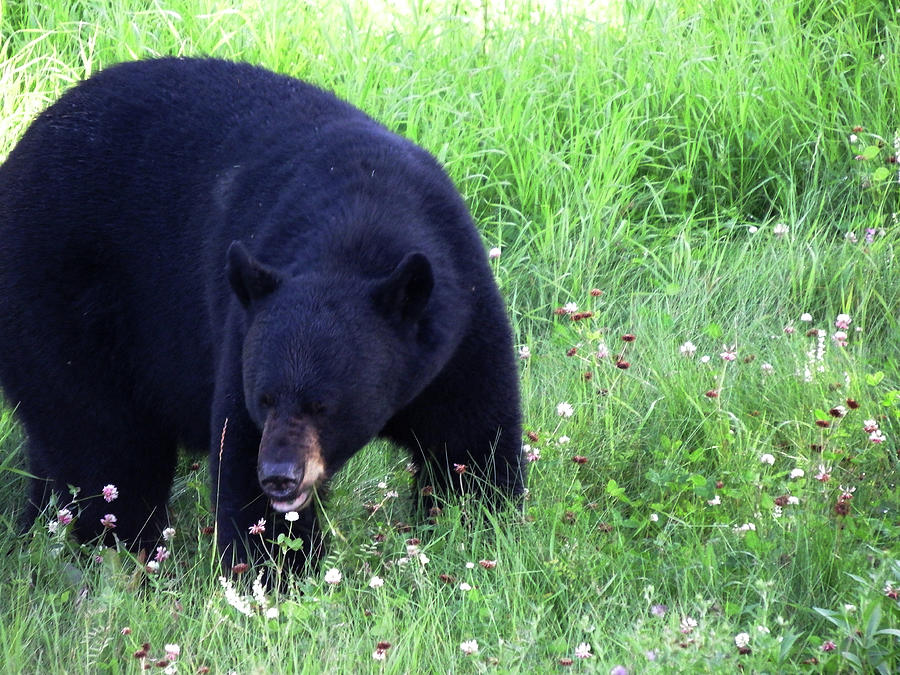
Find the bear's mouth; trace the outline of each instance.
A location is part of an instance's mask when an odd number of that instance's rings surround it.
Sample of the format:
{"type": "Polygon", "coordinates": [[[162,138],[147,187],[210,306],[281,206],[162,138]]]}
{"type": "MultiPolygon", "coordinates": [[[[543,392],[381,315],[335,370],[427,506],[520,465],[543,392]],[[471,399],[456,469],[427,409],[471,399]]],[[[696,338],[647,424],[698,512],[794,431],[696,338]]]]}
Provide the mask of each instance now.
{"type": "Polygon", "coordinates": [[[297,511],[307,505],[308,506],[311,489],[301,491],[292,501],[270,499],[270,501],[272,508],[279,512],[284,513],[292,511],[297,511]]]}

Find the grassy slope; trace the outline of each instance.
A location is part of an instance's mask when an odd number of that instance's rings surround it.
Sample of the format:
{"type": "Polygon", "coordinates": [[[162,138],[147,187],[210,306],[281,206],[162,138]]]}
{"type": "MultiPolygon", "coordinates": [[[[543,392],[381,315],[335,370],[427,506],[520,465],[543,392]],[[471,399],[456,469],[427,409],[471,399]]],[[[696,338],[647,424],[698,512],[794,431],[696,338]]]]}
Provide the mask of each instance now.
{"type": "Polygon", "coordinates": [[[896,174],[879,179],[897,130],[898,19],[879,2],[797,3],[634,3],[615,16],[593,5],[565,12],[522,4],[446,7],[413,2],[401,12],[297,3],[131,2],[49,3],[23,0],[3,6],[0,75],[0,155],[6,153],[32,117],[72,82],[115,61],[161,54],[208,54],[257,62],[325,85],[434,152],[447,166],[477,217],[487,245],[503,247],[495,267],[520,339],[533,353],[521,366],[527,425],[539,436],[526,520],[469,521],[472,505],[449,504],[437,524],[398,532],[393,524],[413,518],[404,500],[384,499],[385,487],[406,490],[405,459],[381,445],[366,449],[339,478],[327,512],[335,531],[326,567],[340,567],[345,581],[329,589],[318,576],[297,583],[306,593],[282,598],[279,621],[242,617],[224,602],[207,538],[198,529],[210,521],[203,472],[182,471],[175,489],[173,556],[139,592],[132,592],[131,564],[109,554],[103,564],[57,549],[42,527],[24,547],[12,523],[24,492],[20,431],[4,416],[0,471],[3,551],[10,550],[0,574],[0,662],[10,669],[90,672],[138,668],[131,654],[147,639],[156,658],[170,641],[182,645],[181,671],[285,671],[550,671],[582,641],[596,654],[577,667],[603,673],[618,663],[640,672],[734,671],[738,660],[752,671],[794,670],[814,656],[825,670],[899,665],[896,635],[849,638],[850,634],[900,627],[900,608],[882,591],[886,582],[899,586],[897,469],[900,276],[896,174]],[[807,383],[801,375],[817,340],[804,335],[810,327],[827,330],[825,353],[807,383]],[[410,536],[418,537],[430,562],[397,566],[410,536]],[[830,340],[838,313],[851,314],[850,345],[839,349],[830,340]],[[596,314],[578,323],[552,312],[569,301],[596,314]],[[862,405],[838,422],[825,412],[850,396],[862,405]],[[855,487],[849,517],[834,515],[842,485],[855,487]],[[875,417],[889,440],[870,444],[861,422],[875,417]],[[628,370],[612,365],[626,331],[638,336],[624,354],[628,370]],[[775,518],[775,499],[789,493],[800,500],[775,518]],[[379,639],[393,643],[383,664],[370,657],[379,639]],[[739,656],[733,638],[750,632],[752,653],[739,656]],[[477,638],[481,654],[465,657],[458,644],[477,638]],[[735,362],[720,360],[723,343],[738,346],[735,362]],[[686,339],[700,347],[691,360],[678,353],[686,339]],[[464,566],[480,559],[498,559],[494,570],[464,566]],[[555,414],[562,400],[576,409],[568,420],[555,414]],[[828,483],[814,480],[821,463],[832,472],[828,483]],[[382,501],[386,506],[370,517],[362,504],[382,501]],[[378,590],[366,585],[374,572],[387,582],[378,590]],[[854,161],[870,145],[879,158],[854,161]],[[821,652],[824,639],[839,644],[836,652],[821,652]],[[837,612],[836,625],[813,607],[837,612]],[[669,607],[663,617],[649,612],[656,603],[669,607]],[[865,227],[877,229],[873,243],[864,242],[865,227]],[[603,342],[614,357],[594,357],[603,342]],[[685,616],[700,624],[685,634],[685,616]]]}

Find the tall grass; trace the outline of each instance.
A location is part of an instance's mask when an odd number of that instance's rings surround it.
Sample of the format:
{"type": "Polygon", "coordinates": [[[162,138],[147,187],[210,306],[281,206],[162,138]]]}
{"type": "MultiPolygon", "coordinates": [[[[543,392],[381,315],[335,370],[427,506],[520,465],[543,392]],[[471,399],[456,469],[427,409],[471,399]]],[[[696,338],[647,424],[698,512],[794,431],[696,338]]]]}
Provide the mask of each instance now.
{"type": "Polygon", "coordinates": [[[14,523],[25,494],[22,436],[10,407],[0,421],[0,536],[6,556],[0,572],[0,670],[31,672],[120,672],[162,659],[165,643],[180,643],[179,672],[483,672],[549,672],[572,658],[579,670],[606,673],[619,664],[634,672],[873,672],[900,668],[900,607],[890,593],[900,585],[900,500],[896,486],[900,429],[900,279],[896,150],[900,64],[897,9],[879,0],[571,3],[410,2],[406,5],[190,0],[39,2],[4,3],[0,23],[0,156],[6,155],[32,118],[74,82],[114,62],[166,54],[210,55],[252,61],[326,86],[431,151],[445,164],[474,212],[487,246],[503,249],[494,266],[520,341],[532,355],[520,362],[529,452],[536,453],[524,516],[472,518],[477,505],[455,499],[433,523],[422,522],[403,497],[410,484],[402,455],[378,442],[360,453],[338,478],[324,510],[332,529],[326,563],[276,599],[278,619],[241,615],[225,601],[209,535],[208,489],[203,473],[184,464],[173,490],[173,554],[151,575],[124,553],[74,547],[40,521],[24,539],[14,523]],[[835,344],[835,319],[852,316],[847,346],[835,344]],[[554,311],[568,302],[594,315],[579,321],[554,311]],[[871,442],[865,420],[875,420],[887,440],[871,442]],[[344,574],[337,586],[325,584],[322,573],[333,566],[344,574]],[[480,652],[466,656],[459,643],[475,638],[480,652]],[[382,662],[372,658],[381,640],[391,643],[382,662]],[[581,642],[591,644],[591,658],[574,658],[581,642]],[[557,415],[560,401],[573,405],[572,418],[557,415]],[[826,331],[822,353],[809,330],[826,331]],[[427,563],[406,549],[413,536],[427,563]],[[691,357],[679,350],[688,340],[699,348],[691,357]],[[734,641],[742,632],[750,635],[744,651],[734,641]]]}

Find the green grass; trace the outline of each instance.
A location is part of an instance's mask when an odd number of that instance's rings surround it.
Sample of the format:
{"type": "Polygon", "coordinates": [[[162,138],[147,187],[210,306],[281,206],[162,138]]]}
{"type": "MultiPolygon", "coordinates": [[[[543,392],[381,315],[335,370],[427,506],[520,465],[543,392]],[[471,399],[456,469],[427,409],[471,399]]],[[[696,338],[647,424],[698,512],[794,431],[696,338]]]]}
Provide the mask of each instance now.
{"type": "Polygon", "coordinates": [[[900,15],[884,0],[761,2],[752,0],[548,3],[411,2],[400,9],[360,4],[194,0],[40,2],[19,0],[0,5],[0,157],[5,156],[33,117],[75,81],[117,61],[167,54],[203,54],[252,61],[330,88],[439,156],[463,192],[489,247],[503,248],[494,266],[521,345],[532,352],[520,365],[526,427],[538,437],[524,516],[472,517],[478,506],[454,500],[432,525],[417,519],[409,505],[405,457],[381,443],[365,449],[340,475],[324,511],[333,528],[324,567],[277,597],[278,619],[242,615],[226,603],[206,526],[211,523],[206,477],[184,463],[173,491],[173,556],[149,577],[126,554],[75,547],[40,523],[23,539],[15,523],[26,492],[22,435],[9,408],[0,421],[0,670],[6,672],[138,672],[141,643],[150,642],[148,664],[161,659],[166,643],[180,644],[179,672],[555,672],[583,641],[594,653],[570,670],[607,673],[618,664],[634,672],[892,672],[900,669],[900,604],[884,590],[900,586],[900,502],[897,485],[900,426],[900,190],[892,157],[899,132],[900,15]],[[846,348],[831,340],[840,313],[853,317],[846,348]],[[553,311],[570,301],[595,315],[578,323],[553,311]],[[412,536],[429,560],[400,564],[412,536]],[[862,422],[875,419],[887,441],[871,443],[862,422]],[[841,419],[827,413],[850,398],[860,405],[841,419]],[[847,516],[836,514],[843,486],[853,489],[847,516]],[[809,329],[827,331],[821,361],[809,329]],[[336,587],[322,581],[329,567],[344,573],[336,587]],[[748,632],[750,653],[739,654],[734,637],[748,632]],[[383,662],[371,658],[381,640],[392,643],[383,662]],[[459,643],[475,638],[481,651],[466,657],[459,643]],[[556,415],[560,401],[574,406],[571,419],[556,415]],[[678,348],[689,339],[699,350],[689,359],[678,348]],[[736,345],[736,361],[722,360],[723,345],[736,345]],[[830,481],[816,480],[821,465],[830,470],[830,481]],[[775,508],[789,494],[797,503],[775,508]],[[385,586],[368,587],[376,573],[385,586]],[[601,342],[611,355],[595,357],[601,342]]]}

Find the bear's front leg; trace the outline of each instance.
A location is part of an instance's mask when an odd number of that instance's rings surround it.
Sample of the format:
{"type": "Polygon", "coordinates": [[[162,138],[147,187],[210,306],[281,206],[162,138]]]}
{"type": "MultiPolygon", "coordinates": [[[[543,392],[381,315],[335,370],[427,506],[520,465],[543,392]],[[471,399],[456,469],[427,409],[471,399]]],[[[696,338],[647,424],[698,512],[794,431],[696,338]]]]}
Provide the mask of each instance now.
{"type": "Polygon", "coordinates": [[[211,475],[212,498],[217,530],[217,541],[223,565],[227,569],[238,563],[258,562],[263,558],[259,535],[251,534],[251,526],[265,527],[266,504],[256,480],[256,448],[259,442],[259,433],[245,414],[232,410],[230,415],[221,413],[213,415],[209,466],[211,475]]]}
{"type": "Polygon", "coordinates": [[[465,491],[473,488],[484,497],[491,508],[503,503],[505,498],[517,499],[525,492],[526,468],[522,453],[517,364],[514,359],[510,335],[496,326],[494,330],[474,331],[465,338],[454,356],[434,381],[409,405],[392,418],[381,434],[409,449],[424,471],[420,475],[420,485],[433,485],[436,490],[465,491]]]}

